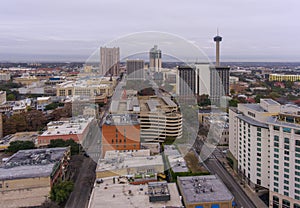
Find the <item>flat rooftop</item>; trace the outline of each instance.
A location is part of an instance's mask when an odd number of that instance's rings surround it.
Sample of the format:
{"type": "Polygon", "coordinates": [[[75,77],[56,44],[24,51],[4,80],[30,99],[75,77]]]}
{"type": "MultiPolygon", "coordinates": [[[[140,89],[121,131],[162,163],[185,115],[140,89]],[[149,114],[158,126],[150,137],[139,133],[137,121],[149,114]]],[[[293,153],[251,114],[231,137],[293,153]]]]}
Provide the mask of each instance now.
{"type": "Polygon", "coordinates": [[[229,201],[233,200],[234,197],[221,180],[215,175],[208,175],[206,176],[201,176],[181,177],[177,177],[178,185],[179,186],[182,193],[181,193],[185,199],[186,203],[191,204],[189,203],[206,202],[210,202],[229,201]]]}
{"type": "Polygon", "coordinates": [[[157,112],[162,111],[177,110],[178,107],[175,102],[170,99],[169,97],[165,96],[158,97],[154,96],[139,96],[139,104],[141,112],[157,112]]]}
{"type": "Polygon", "coordinates": [[[90,199],[89,208],[110,207],[134,208],[138,208],[142,207],[147,208],[159,208],[168,207],[179,208],[183,208],[177,188],[175,183],[168,183],[167,185],[171,200],[167,201],[150,202],[148,192],[148,184],[141,185],[119,184],[113,184],[113,178],[105,178],[102,184],[96,184],[94,188],[90,199]]]}
{"type": "Polygon", "coordinates": [[[164,145],[164,153],[168,160],[171,167],[174,173],[175,172],[188,172],[189,170],[186,164],[186,162],[183,157],[175,146],[176,145],[164,145]]]}
{"type": "Polygon", "coordinates": [[[248,108],[258,112],[268,112],[259,105],[261,104],[242,104],[242,105],[247,107],[248,108]]]}
{"type": "Polygon", "coordinates": [[[106,151],[104,159],[99,159],[96,171],[98,172],[105,171],[111,171],[118,170],[126,168],[135,168],[147,166],[155,166],[159,165],[163,166],[163,160],[161,155],[151,156],[150,155],[150,151],[149,149],[147,150],[141,150],[125,151],[127,152],[121,151],[106,151]]]}
{"type": "Polygon", "coordinates": [[[263,101],[270,105],[280,105],[280,104],[272,99],[261,99],[261,101],[263,101]]]}
{"type": "Polygon", "coordinates": [[[49,148],[43,149],[21,150],[19,151],[12,156],[4,163],[0,167],[0,180],[9,180],[26,178],[45,177],[50,176],[56,163],[57,163],[61,160],[65,153],[69,148],[67,147],[63,147],[61,148],[49,148]]]}
{"type": "Polygon", "coordinates": [[[254,126],[265,128],[268,128],[268,124],[261,122],[258,121],[250,117],[240,114],[241,115],[239,115],[236,117],[254,126]]]}
{"type": "Polygon", "coordinates": [[[59,135],[82,134],[86,128],[90,123],[93,119],[94,118],[87,118],[89,119],[83,118],[75,118],[77,119],[72,119],[68,121],[52,121],[47,124],[47,130],[40,136],[48,136],[59,135]]]}
{"type": "Polygon", "coordinates": [[[138,125],[140,123],[137,115],[133,114],[110,114],[106,116],[104,123],[106,125],[138,125]]]}

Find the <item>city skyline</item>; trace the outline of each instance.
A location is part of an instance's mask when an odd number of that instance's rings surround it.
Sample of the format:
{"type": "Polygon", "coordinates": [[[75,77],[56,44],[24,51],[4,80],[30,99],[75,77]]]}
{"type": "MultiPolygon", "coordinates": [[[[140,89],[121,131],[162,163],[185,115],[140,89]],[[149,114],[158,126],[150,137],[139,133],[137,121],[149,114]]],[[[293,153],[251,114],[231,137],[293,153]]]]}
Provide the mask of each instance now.
{"type": "Polygon", "coordinates": [[[133,6],[138,5],[136,1],[123,2],[113,1],[96,1],[92,0],[87,3],[82,1],[72,2],[68,1],[60,2],[56,1],[38,2],[33,0],[25,1],[14,0],[2,4],[3,11],[0,15],[0,38],[1,46],[0,61],[84,61],[99,47],[111,41],[132,33],[147,31],[159,31],[181,36],[197,46],[213,60],[214,54],[214,44],[212,38],[215,34],[218,27],[224,40],[222,47],[223,61],[299,61],[299,45],[291,38],[300,34],[297,22],[293,20],[298,18],[297,10],[299,2],[292,0],[282,2],[249,0],[245,2],[241,2],[234,0],[223,2],[218,1],[202,2],[193,1],[189,4],[183,4],[179,1],[165,2],[160,2],[160,7],[150,3],[145,2],[144,9],[132,13],[133,6]]]}

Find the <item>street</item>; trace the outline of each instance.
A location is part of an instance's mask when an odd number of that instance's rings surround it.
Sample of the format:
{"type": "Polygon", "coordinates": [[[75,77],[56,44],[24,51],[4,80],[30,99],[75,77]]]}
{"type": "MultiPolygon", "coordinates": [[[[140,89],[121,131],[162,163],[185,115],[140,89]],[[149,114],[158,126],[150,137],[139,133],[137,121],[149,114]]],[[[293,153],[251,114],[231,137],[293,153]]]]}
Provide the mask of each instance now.
{"type": "Polygon", "coordinates": [[[215,147],[214,145],[210,145],[206,143],[204,144],[202,140],[198,138],[195,142],[194,146],[195,150],[199,155],[200,152],[201,157],[203,160],[205,165],[208,169],[211,174],[215,174],[219,176],[219,177],[231,192],[233,194],[238,207],[249,208],[254,208],[256,207],[249,197],[246,194],[230,173],[224,168],[217,158],[218,157],[223,157],[222,152],[215,147]]]}
{"type": "Polygon", "coordinates": [[[238,207],[250,208],[255,207],[255,206],[248,196],[246,195],[240,186],[234,179],[220,163],[217,159],[213,158],[208,158],[205,162],[206,165],[211,173],[211,174],[215,174],[219,176],[219,177],[231,192],[234,196],[236,204],[237,202],[238,207]]]}

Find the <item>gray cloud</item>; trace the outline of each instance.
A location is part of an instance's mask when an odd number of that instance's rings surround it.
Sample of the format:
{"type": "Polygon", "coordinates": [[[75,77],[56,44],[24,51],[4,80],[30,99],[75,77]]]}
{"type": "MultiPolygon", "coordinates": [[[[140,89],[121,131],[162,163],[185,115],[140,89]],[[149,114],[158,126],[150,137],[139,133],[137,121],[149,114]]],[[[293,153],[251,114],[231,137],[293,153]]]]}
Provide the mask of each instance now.
{"type": "Polygon", "coordinates": [[[256,0],[214,0],[206,1],[192,0],[184,2],[177,0],[146,1],[130,0],[125,1],[111,0],[66,0],[62,1],[56,0],[5,0],[1,3],[0,24],[0,60],[12,59],[16,53],[27,58],[32,54],[34,59],[39,59],[39,54],[44,58],[52,55],[81,58],[83,60],[95,51],[97,47],[126,34],[144,31],[161,31],[179,35],[193,42],[210,56],[214,55],[214,45],[212,38],[216,32],[216,28],[220,27],[220,33],[224,38],[222,44],[222,59],[227,60],[288,60],[295,61],[300,60],[300,45],[294,38],[299,37],[300,33],[298,9],[300,5],[299,0],[266,0],[262,1],[256,0]]]}

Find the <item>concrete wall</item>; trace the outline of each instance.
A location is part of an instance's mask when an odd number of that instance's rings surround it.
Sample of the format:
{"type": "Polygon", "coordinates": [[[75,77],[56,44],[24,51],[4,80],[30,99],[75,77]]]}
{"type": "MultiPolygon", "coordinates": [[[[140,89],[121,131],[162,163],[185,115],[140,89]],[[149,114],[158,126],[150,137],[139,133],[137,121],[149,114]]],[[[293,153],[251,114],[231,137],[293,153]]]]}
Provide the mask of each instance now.
{"type": "Polygon", "coordinates": [[[11,208],[23,206],[23,207],[28,206],[37,206],[42,204],[49,195],[50,191],[50,177],[42,177],[40,178],[33,178],[23,179],[11,180],[1,181],[2,187],[0,190],[0,197],[1,207],[6,208],[11,208]]]}

